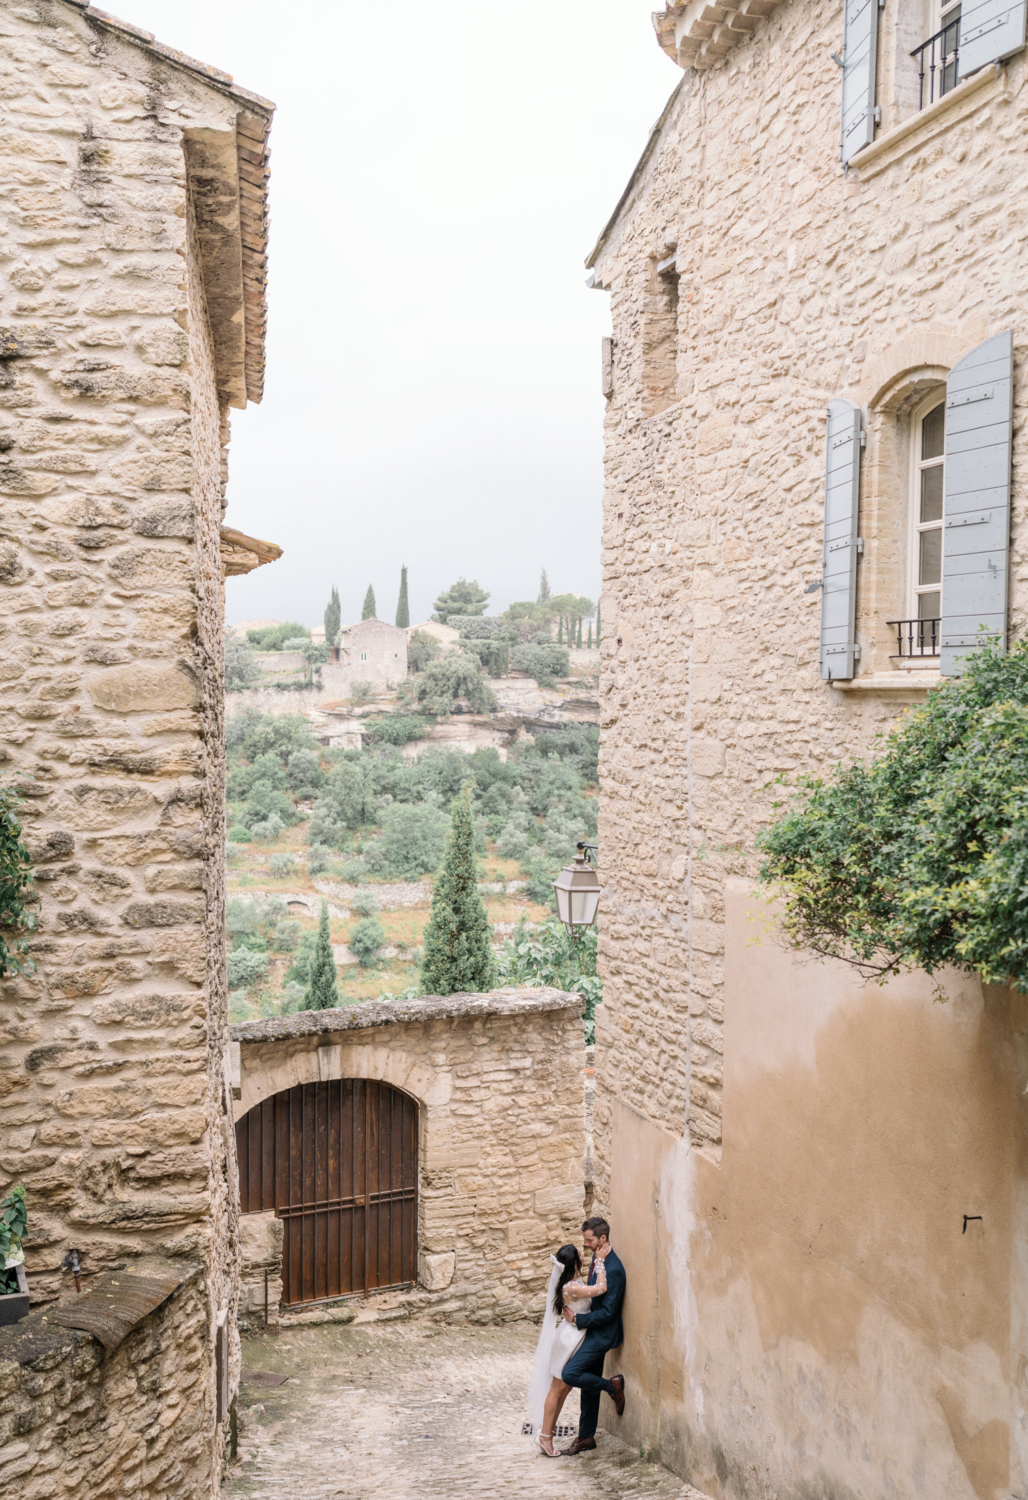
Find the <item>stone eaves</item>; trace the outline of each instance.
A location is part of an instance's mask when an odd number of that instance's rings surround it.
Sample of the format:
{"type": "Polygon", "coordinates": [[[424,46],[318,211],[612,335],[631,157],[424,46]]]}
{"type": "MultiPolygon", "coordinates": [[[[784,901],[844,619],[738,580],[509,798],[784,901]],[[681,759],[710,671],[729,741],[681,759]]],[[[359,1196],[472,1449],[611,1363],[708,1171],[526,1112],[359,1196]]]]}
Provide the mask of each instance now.
{"type": "Polygon", "coordinates": [[[392,1024],[415,1024],[447,1019],[509,1017],[542,1012],[577,1009],[580,1013],[584,1002],[580,995],[543,987],[538,989],[503,988],[483,993],[459,993],[445,997],[433,996],[411,1001],[369,1001],[334,1010],[303,1011],[278,1018],[239,1023],[228,1028],[233,1042],[254,1043],[370,1029],[392,1024]]]}
{"type": "Polygon", "coordinates": [[[236,84],[232,76],[157,41],[152,33],[117,18],[83,0],[64,0],[96,25],[137,46],[159,60],[192,75],[238,104],[232,160],[209,139],[187,140],[191,179],[199,204],[198,223],[205,289],[212,328],[219,393],[231,405],[240,408],[262,399],[265,372],[269,154],[267,142],[275,106],[271,101],[236,84]],[[213,202],[217,212],[205,212],[213,202]]]}
{"type": "Polygon", "coordinates": [[[715,65],[736,46],[754,32],[763,20],[774,12],[780,0],[717,0],[690,0],[686,3],[666,0],[665,11],[653,13],[652,18],[659,44],[669,57],[683,68],[705,69],[715,65]]]}
{"type": "Polygon", "coordinates": [[[254,570],[258,567],[277,560],[282,556],[283,549],[276,544],[254,538],[228,527],[222,527],[220,531],[220,548],[223,579],[229,576],[240,576],[254,570]]]}

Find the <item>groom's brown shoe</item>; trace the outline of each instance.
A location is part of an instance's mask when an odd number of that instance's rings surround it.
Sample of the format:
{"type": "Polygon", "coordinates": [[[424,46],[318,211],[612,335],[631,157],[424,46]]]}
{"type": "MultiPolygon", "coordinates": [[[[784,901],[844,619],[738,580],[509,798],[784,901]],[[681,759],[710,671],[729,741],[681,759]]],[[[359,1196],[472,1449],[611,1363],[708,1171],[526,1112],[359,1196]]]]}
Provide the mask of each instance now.
{"type": "Polygon", "coordinates": [[[561,1451],[561,1456],[572,1456],[582,1452],[596,1449],[596,1442],[594,1438],[591,1437],[583,1439],[575,1439],[569,1447],[561,1451]]]}
{"type": "Polygon", "coordinates": [[[622,1375],[618,1374],[611,1376],[611,1383],[614,1388],[612,1398],[615,1404],[616,1413],[618,1417],[622,1416],[625,1409],[625,1381],[622,1375]]]}

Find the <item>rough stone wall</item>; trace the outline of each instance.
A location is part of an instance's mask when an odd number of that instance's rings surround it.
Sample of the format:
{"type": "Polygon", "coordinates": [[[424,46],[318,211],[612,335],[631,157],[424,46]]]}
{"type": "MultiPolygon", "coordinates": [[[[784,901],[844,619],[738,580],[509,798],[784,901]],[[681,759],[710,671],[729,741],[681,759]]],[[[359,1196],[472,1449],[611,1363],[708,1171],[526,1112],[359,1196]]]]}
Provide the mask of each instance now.
{"type": "MultiPolygon", "coordinates": [[[[1011,619],[1015,631],[1024,618],[1025,451],[1019,439],[1028,384],[1028,327],[1019,290],[1024,281],[1025,65],[1018,56],[970,98],[916,129],[862,172],[843,175],[838,160],[839,77],[811,64],[838,49],[842,22],[837,5],[785,4],[720,66],[687,75],[663,132],[596,264],[614,316],[614,385],[606,416],[601,777],[604,803],[600,834],[609,884],[600,953],[607,986],[598,1037],[609,1087],[647,1117],[690,1140],[715,1161],[720,1153],[724,881],[756,872],[753,838],[781,794],[774,782],[863,752],[916,694],[828,689],[818,677],[819,595],[804,596],[804,585],[820,577],[826,405],[835,394],[849,396],[866,409],[861,531],[868,547],[858,573],[858,629],[864,670],[887,668],[891,641],[883,620],[906,612],[899,579],[905,535],[895,516],[904,465],[886,461],[905,415],[896,396],[940,382],[961,355],[994,331],[1014,327],[1016,360],[1011,619]],[[655,375],[651,364],[654,266],[677,246],[679,275],[677,377],[671,404],[648,418],[655,375]]],[[[598,1194],[602,1199],[610,1149],[610,1090],[598,1092],[598,1194]]]]}
{"type": "Polygon", "coordinates": [[[407,634],[405,630],[375,619],[369,619],[353,625],[341,633],[340,666],[346,668],[349,682],[368,682],[380,686],[390,686],[407,679],[407,634]],[[367,661],[361,661],[361,653],[367,653],[367,661]]]}
{"type": "MultiPolygon", "coordinates": [[[[580,998],[553,991],[503,991],[422,1001],[402,1008],[369,1002],[342,1013],[304,1013],[279,1021],[246,1023],[230,1028],[241,1049],[241,1096],[235,1107],[237,1121],[261,1100],[297,1084],[342,1077],[380,1078],[414,1097],[419,1105],[418,1287],[408,1292],[371,1295],[366,1306],[489,1322],[538,1315],[553,1250],[580,1237],[584,1198],[584,1044],[580,998]]],[[[270,1312],[274,1316],[280,1291],[281,1229],[267,1214],[242,1216],[244,1254],[242,1310],[262,1321],[265,1271],[270,1269],[270,1312]]]]}
{"type": "MultiPolygon", "coordinates": [[[[1,758],[25,796],[25,833],[36,867],[39,926],[32,940],[33,972],[0,984],[0,1184],[26,1183],[30,1221],[26,1267],[34,1304],[71,1291],[62,1258],[76,1247],[86,1277],[148,1251],[201,1258],[203,1317],[191,1315],[181,1358],[201,1379],[189,1400],[162,1389],[166,1366],[138,1367],[171,1438],[187,1408],[214,1441],[213,1323],[216,1312],[234,1306],[236,1267],[232,1141],[225,1084],[223,606],[219,552],[227,418],[220,406],[194,233],[187,153],[194,135],[235,146],[237,100],[64,0],[38,0],[0,11],[0,554],[1,758]]],[[[210,1489],[210,1463],[193,1473],[194,1494],[210,1489]]]]}
{"type": "Polygon", "coordinates": [[[198,1266],[192,1279],[109,1355],[91,1335],[44,1324],[40,1311],[18,1325],[0,1330],[0,1485],[19,1500],[78,1500],[85,1494],[101,1500],[151,1495],[164,1500],[186,1500],[211,1493],[217,1479],[204,1409],[208,1370],[202,1353],[210,1314],[198,1266]]]}

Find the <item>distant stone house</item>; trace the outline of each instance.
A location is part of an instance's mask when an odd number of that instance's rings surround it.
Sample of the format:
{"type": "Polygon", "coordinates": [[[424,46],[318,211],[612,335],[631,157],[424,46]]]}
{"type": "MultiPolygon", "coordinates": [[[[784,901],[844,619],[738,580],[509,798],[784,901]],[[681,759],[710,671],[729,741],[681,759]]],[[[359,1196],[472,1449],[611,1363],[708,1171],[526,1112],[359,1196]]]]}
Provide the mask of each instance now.
{"type": "Polygon", "coordinates": [[[407,677],[407,630],[372,618],[343,628],[340,635],[340,644],[333,651],[334,660],[352,682],[364,682],[381,687],[393,687],[407,677]]]}
{"type": "Polygon", "coordinates": [[[238,1290],[237,1199],[229,1085],[225,1074],[223,580],[273,559],[279,549],[223,525],[229,410],[261,399],[264,371],[267,138],[274,106],[212,70],[78,0],[26,0],[0,9],[0,262],[0,498],[0,737],[5,771],[22,790],[39,903],[31,973],[1,983],[3,1049],[0,1061],[0,1183],[25,1182],[30,1224],[26,1266],[35,1313],[0,1334],[0,1441],[8,1486],[23,1500],[68,1496],[207,1497],[218,1490],[221,1448],[240,1358],[233,1337],[238,1290]],[[77,1296],[69,1261],[77,1263],[84,1292],[77,1296]]]}
{"type": "Polygon", "coordinates": [[[683,73],[588,264],[593,286],[609,292],[613,324],[601,372],[607,401],[600,755],[604,1001],[597,1024],[596,1189],[630,1279],[622,1367],[631,1397],[618,1434],[651,1449],[716,1500],[761,1495],[952,1500],[1027,1495],[1028,1121],[1025,997],[947,974],[943,1006],[925,974],[865,987],[846,965],[798,958],[769,937],[755,891],[755,836],[783,800],[776,783],[874,752],[876,736],[961,666],[984,624],[1003,641],[1028,618],[1028,309],[1025,298],[1028,155],[1025,5],[785,0],[690,1],[655,16],[660,43],[683,73]]]}

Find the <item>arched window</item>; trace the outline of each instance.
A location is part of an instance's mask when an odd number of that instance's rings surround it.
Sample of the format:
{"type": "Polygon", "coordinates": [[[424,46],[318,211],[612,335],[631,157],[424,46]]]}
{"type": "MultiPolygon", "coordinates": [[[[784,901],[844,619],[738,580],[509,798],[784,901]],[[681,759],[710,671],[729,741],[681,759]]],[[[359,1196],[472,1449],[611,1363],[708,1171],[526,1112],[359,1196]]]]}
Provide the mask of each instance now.
{"type": "Polygon", "coordinates": [[[911,437],[913,468],[909,512],[910,517],[909,574],[909,610],[911,619],[916,621],[917,647],[920,652],[934,654],[938,647],[941,612],[946,391],[943,387],[935,389],[913,414],[911,437]]]}

